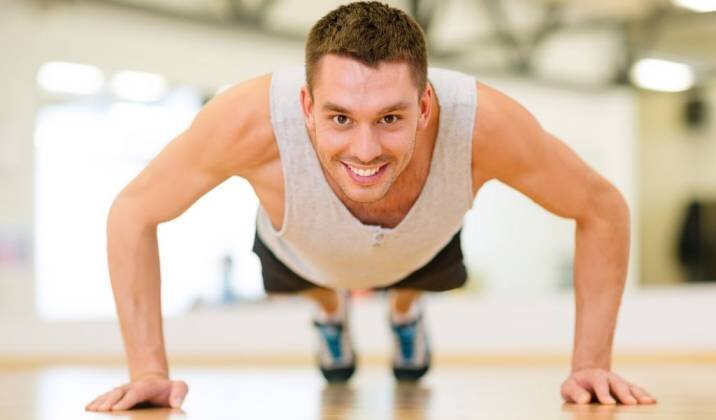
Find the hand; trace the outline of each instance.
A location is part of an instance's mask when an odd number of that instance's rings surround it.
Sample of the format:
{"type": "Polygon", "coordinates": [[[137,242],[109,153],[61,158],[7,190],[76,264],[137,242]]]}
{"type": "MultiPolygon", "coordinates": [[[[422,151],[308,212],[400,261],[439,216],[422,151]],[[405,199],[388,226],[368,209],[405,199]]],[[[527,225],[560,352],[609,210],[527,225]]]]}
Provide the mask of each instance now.
{"type": "Polygon", "coordinates": [[[150,373],[139,377],[131,382],[113,389],[106,393],[99,396],[84,408],[88,411],[104,411],[127,410],[140,403],[148,403],[153,406],[179,408],[188,392],[188,385],[183,381],[172,381],[163,373],[150,373]]]}
{"type": "Polygon", "coordinates": [[[640,404],[655,404],[657,400],[642,388],[626,381],[619,376],[605,369],[593,368],[574,370],[561,386],[561,396],[568,403],[586,404],[591,402],[594,395],[600,404],[616,404],[615,396],[621,403],[629,405],[640,404]]]}

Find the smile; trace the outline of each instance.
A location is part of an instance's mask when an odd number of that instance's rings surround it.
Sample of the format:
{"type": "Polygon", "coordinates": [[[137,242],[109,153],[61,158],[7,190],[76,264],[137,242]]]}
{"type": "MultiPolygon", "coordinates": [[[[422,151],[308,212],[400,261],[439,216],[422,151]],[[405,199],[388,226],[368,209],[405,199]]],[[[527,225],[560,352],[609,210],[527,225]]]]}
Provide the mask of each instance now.
{"type": "Polygon", "coordinates": [[[364,169],[355,167],[351,165],[341,162],[353,180],[363,185],[372,184],[376,182],[380,179],[386,168],[389,164],[384,164],[380,166],[371,168],[364,169]]]}

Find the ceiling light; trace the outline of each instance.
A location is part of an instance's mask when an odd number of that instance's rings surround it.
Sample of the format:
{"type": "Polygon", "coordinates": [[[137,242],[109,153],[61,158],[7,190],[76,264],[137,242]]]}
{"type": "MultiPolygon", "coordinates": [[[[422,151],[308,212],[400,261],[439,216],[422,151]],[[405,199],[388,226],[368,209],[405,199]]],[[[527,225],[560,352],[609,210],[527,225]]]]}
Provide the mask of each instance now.
{"type": "Polygon", "coordinates": [[[119,98],[130,101],[143,102],[154,102],[160,100],[165,95],[168,88],[168,83],[162,76],[155,74],[132,71],[122,71],[113,76],[110,82],[110,87],[113,94],[119,98]]]}
{"type": "Polygon", "coordinates": [[[633,65],[630,75],[633,83],[641,88],[667,92],[678,92],[690,89],[694,84],[695,79],[693,71],[690,66],[682,63],[652,58],[646,58],[640,60],[633,65]]]}
{"type": "Polygon", "coordinates": [[[66,93],[78,95],[90,95],[97,94],[102,90],[104,83],[104,76],[101,70],[94,66],[74,63],[62,62],[49,62],[43,64],[40,68],[37,75],[37,83],[44,89],[49,92],[60,93],[66,93]]]}
{"type": "Polygon", "coordinates": [[[694,11],[703,13],[716,11],[716,1],[712,0],[673,0],[673,3],[678,6],[684,8],[694,11]]]}

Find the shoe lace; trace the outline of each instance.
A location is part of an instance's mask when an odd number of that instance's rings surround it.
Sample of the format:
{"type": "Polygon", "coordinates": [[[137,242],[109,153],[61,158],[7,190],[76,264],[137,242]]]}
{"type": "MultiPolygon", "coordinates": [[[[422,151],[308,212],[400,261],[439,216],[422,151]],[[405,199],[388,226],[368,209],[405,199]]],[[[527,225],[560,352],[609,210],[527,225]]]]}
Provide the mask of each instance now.
{"type": "Polygon", "coordinates": [[[342,352],[341,339],[342,327],[335,325],[320,325],[319,328],[323,337],[325,340],[332,357],[338,359],[342,357],[342,352]]]}
{"type": "Polygon", "coordinates": [[[394,331],[396,332],[398,339],[401,353],[405,359],[412,359],[414,354],[415,349],[414,344],[416,332],[416,325],[402,325],[400,326],[394,326],[394,331]]]}

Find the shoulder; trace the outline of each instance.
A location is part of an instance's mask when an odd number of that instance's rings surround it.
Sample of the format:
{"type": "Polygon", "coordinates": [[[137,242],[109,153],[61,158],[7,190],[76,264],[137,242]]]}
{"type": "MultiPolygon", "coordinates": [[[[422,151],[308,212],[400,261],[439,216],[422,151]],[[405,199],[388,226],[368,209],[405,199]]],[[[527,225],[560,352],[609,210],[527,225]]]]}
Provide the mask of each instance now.
{"type": "Polygon", "coordinates": [[[481,82],[476,82],[475,87],[477,94],[477,106],[475,112],[472,140],[472,160],[473,174],[486,180],[500,178],[507,173],[519,170],[524,164],[530,160],[528,154],[533,153],[535,149],[528,143],[544,134],[543,129],[531,113],[521,104],[514,99],[496,89],[481,82]]]}
{"type": "Polygon", "coordinates": [[[276,158],[278,154],[270,114],[270,101],[269,97],[272,74],[268,73],[239,83],[225,90],[207,102],[192,123],[190,130],[206,145],[204,152],[214,154],[225,172],[230,175],[244,176],[276,158]]]}

